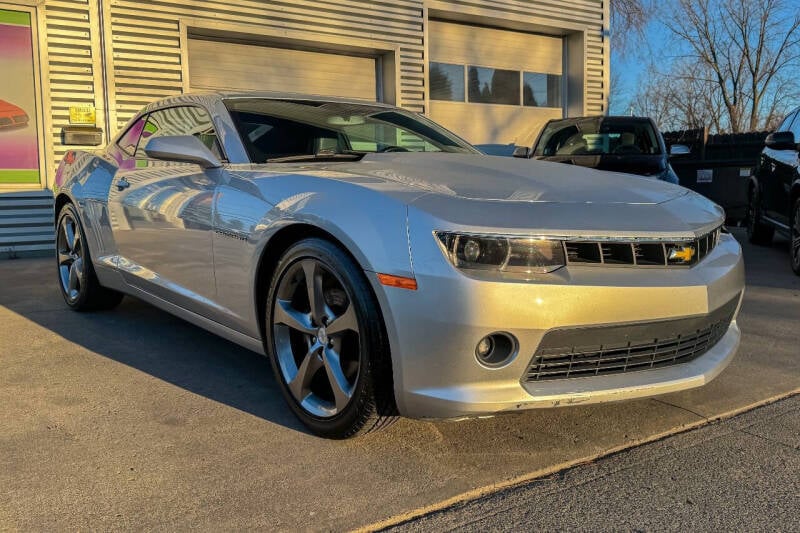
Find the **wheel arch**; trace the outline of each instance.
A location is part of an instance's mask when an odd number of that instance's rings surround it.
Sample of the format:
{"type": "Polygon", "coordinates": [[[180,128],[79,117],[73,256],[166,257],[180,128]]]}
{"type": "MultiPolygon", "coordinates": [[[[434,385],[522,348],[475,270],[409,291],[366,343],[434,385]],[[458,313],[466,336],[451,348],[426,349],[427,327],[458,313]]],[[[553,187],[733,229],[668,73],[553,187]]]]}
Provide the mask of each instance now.
{"type": "MultiPolygon", "coordinates": [[[[353,252],[344,242],[328,231],[318,226],[305,222],[295,222],[281,228],[274,233],[263,247],[260,253],[255,274],[254,304],[256,308],[259,330],[262,340],[265,339],[265,322],[266,300],[269,286],[281,256],[294,244],[304,239],[311,238],[319,238],[327,241],[337,246],[348,255],[358,267],[365,271],[365,266],[358,256],[363,254],[353,252]]],[[[385,322],[379,300],[370,283],[368,284],[381,314],[381,319],[385,326],[385,322]]]]}
{"type": "Polygon", "coordinates": [[[794,181],[790,190],[790,204],[792,210],[795,202],[800,196],[800,177],[794,181]]]}
{"type": "Polygon", "coordinates": [[[75,204],[74,200],[67,194],[61,191],[56,197],[54,201],[54,223],[57,224],[59,215],[61,210],[66,204],[70,203],[75,204]]]}

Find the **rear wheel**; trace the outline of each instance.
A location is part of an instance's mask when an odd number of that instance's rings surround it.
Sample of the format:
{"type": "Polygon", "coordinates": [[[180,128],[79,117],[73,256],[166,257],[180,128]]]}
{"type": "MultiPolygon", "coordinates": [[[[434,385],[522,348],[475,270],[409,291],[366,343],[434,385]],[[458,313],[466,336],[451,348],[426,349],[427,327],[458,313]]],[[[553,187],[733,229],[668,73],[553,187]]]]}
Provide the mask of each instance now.
{"type": "Polygon", "coordinates": [[[102,287],[98,281],[92,265],[84,233],[75,207],[71,204],[65,204],[61,210],[58,219],[56,241],[56,251],[59,287],[66,304],[75,311],[83,311],[105,309],[110,309],[119,304],[123,297],[121,293],[102,287]]]}
{"type": "Polygon", "coordinates": [[[347,438],[385,426],[393,420],[395,413],[391,377],[389,350],[380,313],[363,272],[347,254],[330,242],[316,238],[301,241],[291,247],[281,258],[270,285],[266,314],[266,348],[283,395],[298,418],[317,435],[329,438],[347,438]]]}
{"type": "Polygon", "coordinates": [[[761,217],[760,198],[757,188],[754,187],[751,191],[748,207],[747,218],[747,233],[749,242],[759,245],[767,245],[771,243],[774,235],[774,227],[768,225],[763,222],[761,217]]]}
{"type": "Polygon", "coordinates": [[[791,266],[796,275],[800,275],[800,196],[795,201],[793,206],[790,236],[791,236],[790,246],[791,266]]]}

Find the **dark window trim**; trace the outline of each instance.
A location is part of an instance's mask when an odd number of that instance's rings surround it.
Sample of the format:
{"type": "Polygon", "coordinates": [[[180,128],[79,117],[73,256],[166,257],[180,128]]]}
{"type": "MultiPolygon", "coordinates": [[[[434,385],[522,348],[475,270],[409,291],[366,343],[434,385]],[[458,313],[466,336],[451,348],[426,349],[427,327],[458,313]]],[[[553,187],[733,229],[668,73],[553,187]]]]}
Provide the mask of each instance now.
{"type": "Polygon", "coordinates": [[[135,120],[132,120],[131,125],[120,134],[114,144],[124,153],[130,157],[135,157],[136,151],[138,150],[138,146],[141,139],[141,132],[138,137],[132,154],[127,151],[121,144],[120,146],[120,141],[136,126],[140,119],[145,119],[145,126],[150,114],[151,113],[147,112],[136,116],[135,120]]]}
{"type": "MultiPolygon", "coordinates": [[[[174,104],[149,110],[146,114],[149,122],[149,116],[156,112],[179,108],[196,108],[205,111],[208,116],[216,137],[221,156],[220,161],[224,163],[230,163],[224,146],[218,134],[218,129],[215,124],[212,113],[204,106],[197,104],[174,104]]],[[[141,135],[137,145],[137,153],[138,151],[138,147],[141,141],[141,135]]]]}

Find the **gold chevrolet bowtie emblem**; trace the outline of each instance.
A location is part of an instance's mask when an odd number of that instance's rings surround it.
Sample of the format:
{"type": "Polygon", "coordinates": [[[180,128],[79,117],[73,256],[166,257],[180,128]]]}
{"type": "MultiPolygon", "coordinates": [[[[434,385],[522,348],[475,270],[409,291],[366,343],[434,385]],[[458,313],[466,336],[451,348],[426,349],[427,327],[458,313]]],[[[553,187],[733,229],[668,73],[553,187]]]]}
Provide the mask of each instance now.
{"type": "Polygon", "coordinates": [[[679,260],[685,263],[690,263],[694,257],[696,252],[694,246],[685,246],[681,247],[676,247],[671,249],[669,255],[669,261],[679,260]]]}

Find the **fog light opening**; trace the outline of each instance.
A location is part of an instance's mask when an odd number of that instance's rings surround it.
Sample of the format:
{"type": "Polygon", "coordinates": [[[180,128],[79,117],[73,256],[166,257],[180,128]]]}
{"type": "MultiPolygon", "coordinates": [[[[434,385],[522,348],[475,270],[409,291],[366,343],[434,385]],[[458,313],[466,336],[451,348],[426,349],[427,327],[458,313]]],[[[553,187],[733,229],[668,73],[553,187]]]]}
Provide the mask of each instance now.
{"type": "Polygon", "coordinates": [[[517,352],[517,341],[512,335],[502,332],[496,332],[482,338],[476,345],[475,354],[478,361],[481,365],[490,368],[496,368],[504,366],[513,359],[517,352]]]}

